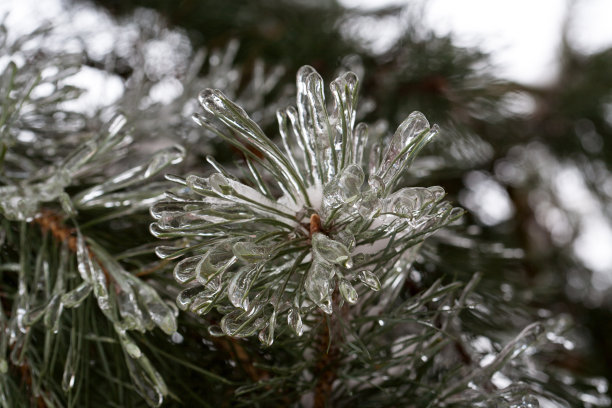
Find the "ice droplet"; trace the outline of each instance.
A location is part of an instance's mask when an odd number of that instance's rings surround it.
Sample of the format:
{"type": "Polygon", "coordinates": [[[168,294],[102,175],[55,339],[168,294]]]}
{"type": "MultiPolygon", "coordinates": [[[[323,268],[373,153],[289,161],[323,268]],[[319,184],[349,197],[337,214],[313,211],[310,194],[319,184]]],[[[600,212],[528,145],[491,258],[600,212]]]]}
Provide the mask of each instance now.
{"type": "Polygon", "coordinates": [[[531,395],[526,395],[528,396],[524,396],[520,397],[520,400],[516,402],[512,402],[509,404],[509,408],[539,408],[540,406],[539,402],[537,398],[531,395]]]}
{"type": "Polygon", "coordinates": [[[221,330],[227,335],[237,337],[248,337],[258,332],[266,323],[266,319],[253,317],[247,312],[241,309],[235,309],[235,310],[224,316],[221,321],[221,330]]]}
{"type": "Polygon", "coordinates": [[[339,290],[343,297],[348,303],[353,304],[357,303],[358,296],[357,292],[350,282],[344,279],[340,279],[339,286],[339,290]]]}
{"type": "Polygon", "coordinates": [[[377,291],[381,289],[381,285],[379,280],[378,278],[375,274],[370,271],[366,270],[361,270],[357,275],[357,276],[361,282],[362,282],[372,290],[377,291]]]}
{"type": "Polygon", "coordinates": [[[194,286],[185,289],[181,291],[177,297],[176,302],[179,309],[184,311],[188,309],[196,297],[202,293],[206,289],[201,286],[194,286]]]}
{"type": "Polygon", "coordinates": [[[247,311],[249,306],[248,293],[261,268],[256,266],[239,270],[233,277],[230,282],[228,288],[228,298],[233,305],[247,311]]]}
{"type": "Polygon", "coordinates": [[[388,211],[407,216],[412,218],[424,214],[428,213],[436,199],[434,193],[427,188],[419,187],[412,187],[408,188],[402,188],[389,196],[386,201],[386,207],[388,211]]]}
{"type": "Polygon", "coordinates": [[[131,342],[127,344],[126,343],[125,348],[126,352],[132,357],[135,358],[139,358],[143,355],[140,349],[135,343],[131,342]]]}
{"type": "Polygon", "coordinates": [[[268,323],[259,333],[258,338],[262,344],[268,347],[272,345],[274,340],[274,334],[276,323],[276,312],[273,312],[270,318],[268,323]]]}
{"type": "Polygon", "coordinates": [[[265,258],[267,254],[266,248],[248,241],[240,241],[233,245],[232,251],[235,256],[239,259],[247,263],[254,263],[259,261],[265,258]]]}
{"type": "Polygon", "coordinates": [[[61,300],[62,304],[67,308],[71,308],[79,306],[87,297],[91,293],[92,289],[92,285],[88,282],[82,282],[79,286],[72,290],[62,295],[61,300]]]}
{"type": "Polygon", "coordinates": [[[179,257],[183,254],[179,252],[177,255],[177,252],[183,250],[181,249],[185,249],[183,247],[165,246],[157,246],[155,249],[155,254],[161,259],[174,259],[179,257]]]}
{"type": "Polygon", "coordinates": [[[77,364],[78,356],[76,352],[73,344],[71,343],[69,347],[65,362],[61,385],[63,390],[67,392],[74,387],[75,379],[75,373],[77,364]]]}
{"type": "Polygon", "coordinates": [[[61,300],[60,294],[55,294],[49,302],[49,303],[45,312],[44,319],[44,323],[46,327],[51,329],[52,333],[57,334],[59,330],[59,322],[63,308],[63,304],[61,300]]]}
{"type": "Polygon", "coordinates": [[[233,189],[230,185],[229,180],[225,176],[220,173],[214,173],[209,177],[209,181],[211,189],[215,192],[221,195],[230,195],[233,193],[233,189]]]}
{"type": "Polygon", "coordinates": [[[211,336],[216,337],[220,337],[225,335],[220,326],[216,325],[212,325],[208,327],[208,331],[211,336]]]}
{"type": "Polygon", "coordinates": [[[314,261],[311,267],[306,278],[305,284],[305,288],[309,298],[327,314],[332,314],[331,300],[331,296],[333,292],[332,281],[335,274],[335,270],[332,266],[319,262],[314,261]]]}
{"type": "Polygon", "coordinates": [[[443,187],[439,186],[431,186],[427,188],[430,191],[434,197],[435,202],[439,202],[446,194],[446,193],[443,187]]]}
{"type": "Polygon", "coordinates": [[[203,257],[202,255],[198,255],[183,259],[176,265],[173,271],[173,274],[176,281],[182,284],[186,284],[194,279],[197,271],[196,268],[198,264],[202,261],[203,257]]]}
{"type": "Polygon", "coordinates": [[[348,268],[352,263],[349,250],[341,243],[331,239],[323,234],[318,232],[312,235],[312,246],[315,256],[319,257],[322,261],[333,264],[339,264],[348,268]]]}
{"type": "Polygon", "coordinates": [[[182,146],[178,145],[174,145],[156,153],[151,160],[148,165],[144,173],[143,177],[148,178],[153,176],[157,174],[162,170],[172,164],[180,163],[183,159],[185,154],[185,150],[182,146]]]}
{"type": "Polygon", "coordinates": [[[287,316],[288,324],[292,329],[298,336],[302,336],[303,332],[303,325],[302,318],[299,311],[296,307],[292,307],[289,311],[287,316]]]}

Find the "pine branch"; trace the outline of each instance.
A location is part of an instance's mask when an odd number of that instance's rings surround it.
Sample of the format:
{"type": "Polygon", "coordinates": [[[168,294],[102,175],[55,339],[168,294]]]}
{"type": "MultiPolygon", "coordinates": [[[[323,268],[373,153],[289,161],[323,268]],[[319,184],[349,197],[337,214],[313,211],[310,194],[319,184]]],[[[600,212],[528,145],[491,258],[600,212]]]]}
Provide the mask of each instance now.
{"type": "MultiPolygon", "coordinates": [[[[314,390],[314,408],[324,408],[332,405],[331,398],[334,382],[337,377],[337,370],[340,363],[340,356],[338,338],[334,338],[332,329],[330,330],[334,325],[334,317],[323,316],[320,331],[316,339],[315,351],[318,358],[314,368],[314,372],[316,379],[314,390]]],[[[337,296],[335,304],[338,308],[337,296]]]]}

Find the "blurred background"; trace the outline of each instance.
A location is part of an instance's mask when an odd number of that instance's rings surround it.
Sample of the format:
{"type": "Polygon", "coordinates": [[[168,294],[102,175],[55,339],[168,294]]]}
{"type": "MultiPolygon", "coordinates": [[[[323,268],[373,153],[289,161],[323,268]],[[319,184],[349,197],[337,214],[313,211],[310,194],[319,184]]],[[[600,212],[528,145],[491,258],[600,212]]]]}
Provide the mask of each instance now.
{"type": "MultiPolygon", "coordinates": [[[[195,95],[205,86],[220,88],[233,97],[274,135],[274,110],[290,103],[295,71],[303,64],[313,65],[328,82],[338,72],[351,69],[361,77],[362,121],[385,120],[392,129],[413,110],[420,110],[444,131],[413,166],[412,183],[444,186],[451,199],[468,209],[465,236],[444,254],[444,262],[458,263],[467,271],[482,271],[509,296],[546,316],[550,313],[570,313],[577,325],[575,341],[583,350],[563,363],[572,373],[612,378],[612,73],[612,2],[605,0],[486,1],[420,0],[261,1],[163,0],[2,0],[0,10],[8,30],[8,40],[50,24],[42,53],[83,52],[83,65],[64,81],[87,90],[73,104],[72,109],[87,112],[119,107],[134,115],[155,115],[155,120],[180,121],[172,127],[140,126],[143,137],[157,137],[155,146],[180,138],[195,147],[199,167],[205,154],[212,153],[229,162],[232,154],[212,139],[201,140],[182,126],[195,108],[195,95]],[[208,82],[191,81],[194,70],[208,75],[208,82]]],[[[0,69],[9,59],[0,55],[0,69]]]]}

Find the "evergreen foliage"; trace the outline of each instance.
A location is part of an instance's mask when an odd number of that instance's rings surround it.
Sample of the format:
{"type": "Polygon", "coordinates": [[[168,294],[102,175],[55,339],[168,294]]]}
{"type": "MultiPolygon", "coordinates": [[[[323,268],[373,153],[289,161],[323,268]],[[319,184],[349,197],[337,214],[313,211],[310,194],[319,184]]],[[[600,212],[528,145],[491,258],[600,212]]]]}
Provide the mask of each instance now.
{"type": "MultiPolygon", "coordinates": [[[[598,138],[583,136],[580,153],[540,141],[518,147],[503,137],[529,125],[505,108],[508,94],[530,92],[543,98],[558,95],[559,113],[584,126],[575,132],[607,134],[610,128],[603,109],[607,94],[591,84],[602,74],[608,52],[587,61],[567,60],[586,68],[580,81],[556,94],[495,80],[473,68],[486,58],[480,53],[455,47],[448,38],[420,37],[411,29],[384,55],[373,55],[340,34],[339,27],[361,12],[344,10],[332,2],[309,5],[267,1],[240,5],[241,14],[214,2],[189,3],[185,8],[171,8],[167,1],[153,4],[189,29],[202,24],[208,10],[219,21],[196,34],[169,28],[155,11],[139,9],[115,27],[117,38],[135,29],[129,42],[98,59],[85,47],[76,52],[43,45],[58,41],[51,26],[15,39],[2,27],[0,73],[0,407],[276,406],[332,407],[603,407],[611,404],[603,369],[588,364],[588,348],[598,343],[574,327],[585,312],[564,307],[571,292],[550,279],[558,272],[585,280],[596,274],[567,253],[569,240],[549,246],[554,253],[533,250],[534,238],[521,236],[521,226],[534,216],[526,197],[535,186],[547,195],[541,205],[558,206],[580,222],[583,212],[564,201],[554,171],[591,173],[586,190],[606,199],[607,150],[593,148],[598,138]],[[471,179],[493,188],[504,186],[514,200],[515,220],[488,224],[485,212],[466,213],[453,202],[474,203],[471,179]],[[82,107],[83,90],[69,82],[85,66],[120,78],[123,94],[111,103],[82,107]],[[310,37],[287,27],[306,17],[320,20],[321,30],[309,30],[310,37]],[[366,78],[340,68],[327,93],[322,81],[339,65],[349,66],[366,78]],[[255,35],[242,35],[253,27],[270,29],[255,35]],[[295,89],[285,71],[298,71],[295,89]],[[210,52],[200,47],[201,35],[213,46],[210,52]],[[269,21],[270,26],[243,24],[252,20],[269,21]],[[373,98],[358,103],[359,89],[373,98]],[[390,133],[385,121],[402,124],[390,133]],[[590,163],[589,155],[601,152],[600,160],[590,163]],[[155,54],[161,44],[168,61],[155,54]],[[599,96],[582,104],[582,94],[599,96]],[[581,272],[572,276],[564,261],[581,272]],[[442,125],[433,125],[416,108],[442,125]]],[[[598,292],[576,300],[573,305],[587,304],[598,292]]],[[[537,127],[555,120],[543,113],[537,127]]],[[[372,18],[398,10],[372,11],[372,18]]],[[[116,12],[132,3],[112,4],[116,12]]],[[[595,209],[609,217],[607,206],[595,209]]]]}

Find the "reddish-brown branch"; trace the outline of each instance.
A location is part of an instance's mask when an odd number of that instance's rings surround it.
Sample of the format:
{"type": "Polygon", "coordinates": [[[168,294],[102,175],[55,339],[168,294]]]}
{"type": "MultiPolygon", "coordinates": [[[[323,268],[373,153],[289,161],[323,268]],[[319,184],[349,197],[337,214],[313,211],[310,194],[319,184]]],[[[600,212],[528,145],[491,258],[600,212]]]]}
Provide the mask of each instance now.
{"type": "MultiPolygon", "coordinates": [[[[18,367],[17,371],[18,370],[22,380],[29,389],[32,389],[32,385],[33,381],[32,376],[30,365],[25,360],[22,365],[18,367]]],[[[45,401],[42,395],[38,395],[35,400],[37,408],[46,408],[47,406],[45,401]]],[[[9,346],[12,352],[14,345],[9,346]]]]}
{"type": "MultiPolygon", "coordinates": [[[[77,244],[76,229],[68,226],[63,222],[63,218],[55,212],[44,208],[40,213],[33,221],[38,224],[44,232],[49,232],[58,242],[66,242],[69,250],[75,253],[77,252],[77,244]]],[[[107,283],[112,282],[112,278],[106,269],[97,259],[91,248],[87,247],[90,258],[95,259],[100,266],[104,274],[107,283]]]]}
{"type": "Polygon", "coordinates": [[[43,209],[40,213],[33,221],[38,224],[44,232],[49,232],[58,241],[67,243],[69,249],[73,252],[77,252],[77,246],[76,229],[68,226],[64,224],[62,217],[58,214],[51,210],[43,209]]]}
{"type": "Polygon", "coordinates": [[[159,270],[165,266],[168,265],[171,260],[168,258],[156,263],[154,266],[150,267],[151,268],[144,269],[136,273],[135,272],[135,276],[140,277],[146,276],[151,274],[159,270]]]}
{"type": "Polygon", "coordinates": [[[338,346],[340,339],[339,333],[334,333],[338,326],[335,317],[337,313],[341,313],[344,319],[348,318],[348,308],[346,304],[341,309],[338,289],[336,288],[332,297],[333,309],[334,313],[329,318],[329,323],[323,315],[319,335],[317,336],[315,348],[318,356],[318,360],[314,368],[314,373],[317,379],[314,391],[314,408],[323,408],[327,406],[331,406],[330,399],[333,389],[333,383],[339,377],[337,372],[341,357],[340,347],[338,346]]]}
{"type": "Polygon", "coordinates": [[[333,389],[333,383],[337,377],[337,365],[339,357],[339,350],[334,344],[331,338],[330,328],[324,318],[323,320],[321,332],[317,339],[316,349],[319,357],[314,369],[314,373],[317,378],[314,394],[314,408],[322,408],[326,407],[333,389]]]}

